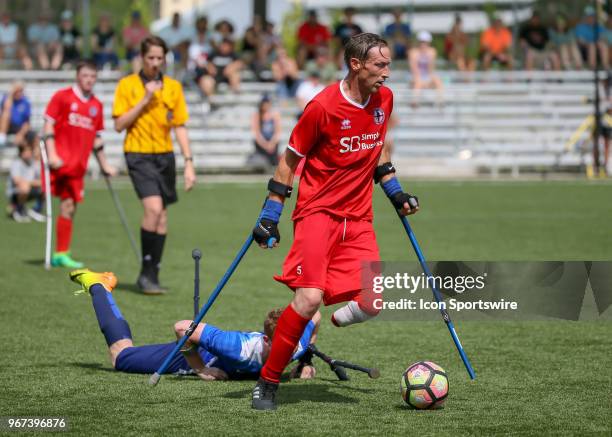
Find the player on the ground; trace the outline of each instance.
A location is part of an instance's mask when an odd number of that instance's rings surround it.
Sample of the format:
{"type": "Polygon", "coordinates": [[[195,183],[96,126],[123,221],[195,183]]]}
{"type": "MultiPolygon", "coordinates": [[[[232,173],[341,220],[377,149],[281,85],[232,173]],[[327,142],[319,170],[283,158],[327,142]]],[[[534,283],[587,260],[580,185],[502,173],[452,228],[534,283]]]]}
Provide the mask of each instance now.
{"type": "Polygon", "coordinates": [[[173,128],[185,162],[184,172],[185,190],[190,191],[196,180],[186,125],[188,118],[187,107],[181,83],[163,74],[163,69],[167,48],[164,40],[156,36],[149,36],[141,42],[141,55],[143,59],[143,68],[140,72],[121,79],[116,89],[113,107],[114,126],[118,132],[127,131],[124,141],[124,149],[128,171],[137,194],[142,202],[144,213],[141,223],[142,266],[136,283],[145,294],[161,294],[166,291],[159,283],[159,270],[167,232],[167,207],[178,200],[176,189],[176,168],[170,132],[173,128]]]}
{"type": "Polygon", "coordinates": [[[254,239],[264,248],[274,237],[276,246],[281,239],[277,227],[285,198],[291,194],[294,173],[299,161],[305,160],[299,184],[299,195],[293,215],[294,225],[294,242],[284,263],[282,275],[274,278],[296,291],[294,297],[279,319],[270,354],[252,394],[253,409],[267,410],[276,408],[275,397],[280,377],[304,329],[321,304],[329,305],[346,301],[350,302],[333,313],[331,322],[338,327],[369,320],[379,312],[373,305],[372,290],[362,278],[362,263],[380,260],[372,222],[372,181],[381,182],[385,192],[397,210],[404,215],[418,212],[417,198],[402,191],[391,162],[389,150],[383,146],[389,117],[393,106],[392,91],[383,85],[390,73],[391,54],[386,42],[376,34],[362,33],[351,38],[345,48],[344,59],[349,72],[344,80],[327,87],[309,103],[291,134],[289,145],[268,185],[270,193],[262,212],[260,221],[253,231],[254,239]]]}
{"type": "MultiPolygon", "coordinates": [[[[204,380],[222,380],[252,376],[256,376],[267,359],[281,309],[276,309],[269,312],[264,322],[264,332],[225,331],[208,324],[200,323],[183,348],[182,354],[175,357],[165,373],[194,373],[204,380]]],[[[101,330],[106,340],[112,365],[117,371],[151,374],[156,372],[169,353],[173,350],[176,342],[138,346],[134,346],[130,329],[113,298],[112,291],[117,282],[115,275],[109,272],[101,273],[92,272],[87,269],[80,269],[70,272],[70,279],[83,287],[78,293],[85,293],[91,295],[94,309],[101,330]]],[[[292,354],[292,358],[303,362],[308,345],[315,343],[321,314],[315,314],[304,330],[292,354]]],[[[299,366],[300,374],[296,374],[297,367],[291,375],[310,380],[315,376],[315,369],[307,359],[305,363],[299,366]]],[[[174,328],[177,338],[182,337],[192,321],[183,320],[175,323],[174,328]]]]}
{"type": "Polygon", "coordinates": [[[92,94],[97,77],[96,65],[89,61],[82,61],[77,64],[76,75],[76,82],[73,86],[60,90],[53,95],[45,111],[43,133],[49,157],[51,193],[60,198],[60,210],[56,225],[56,250],[51,259],[51,265],[72,268],[81,268],[83,264],[72,259],[70,252],[73,222],[77,206],[84,198],[84,179],[90,154],[94,148],[100,159],[102,171],[113,176],[117,171],[108,164],[103,149],[103,142],[99,134],[103,129],[103,104],[92,94]]]}

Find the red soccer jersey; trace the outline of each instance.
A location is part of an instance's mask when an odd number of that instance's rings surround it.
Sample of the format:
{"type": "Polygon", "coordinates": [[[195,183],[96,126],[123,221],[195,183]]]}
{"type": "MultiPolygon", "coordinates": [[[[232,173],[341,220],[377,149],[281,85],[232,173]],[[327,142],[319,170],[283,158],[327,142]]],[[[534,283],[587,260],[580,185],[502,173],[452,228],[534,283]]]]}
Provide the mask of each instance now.
{"type": "Polygon", "coordinates": [[[93,148],[96,134],[103,129],[103,107],[101,102],[92,95],[86,99],[77,87],[69,87],[56,92],[51,99],[45,111],[45,118],[53,122],[56,148],[57,153],[64,163],[58,171],[63,175],[75,177],[81,177],[85,174],[89,157],[93,148]]]}
{"type": "Polygon", "coordinates": [[[326,43],[331,39],[331,35],[327,27],[319,23],[312,25],[306,21],[299,27],[297,36],[299,41],[304,44],[313,45],[322,45],[326,43]]]}
{"type": "Polygon", "coordinates": [[[352,220],[373,220],[372,205],[373,175],[379,160],[387,129],[387,123],[392,111],[393,97],[391,90],[383,86],[369,98],[364,106],[352,100],[342,91],[342,81],[325,88],[307,105],[303,114],[294,128],[289,141],[289,149],[306,158],[300,179],[297,204],[293,216],[295,220],[319,211],[323,211],[335,216],[352,220]]]}

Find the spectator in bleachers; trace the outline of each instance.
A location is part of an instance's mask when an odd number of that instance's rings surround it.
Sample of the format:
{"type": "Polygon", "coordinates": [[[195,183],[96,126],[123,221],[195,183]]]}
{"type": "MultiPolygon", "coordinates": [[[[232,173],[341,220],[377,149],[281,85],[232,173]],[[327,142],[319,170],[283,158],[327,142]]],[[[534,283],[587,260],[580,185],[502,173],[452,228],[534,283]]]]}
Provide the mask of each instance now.
{"type": "Polygon", "coordinates": [[[62,11],[59,31],[62,50],[62,66],[69,65],[76,65],[76,64],[80,58],[81,34],[74,24],[73,19],[73,13],[69,10],[62,11]]]}
{"type": "Polygon", "coordinates": [[[215,25],[211,40],[213,48],[217,49],[223,40],[229,40],[235,42],[234,27],[228,20],[221,20],[215,25]]]}
{"type": "Polygon", "coordinates": [[[460,71],[473,71],[475,68],[475,60],[470,58],[467,52],[469,41],[469,36],[462,30],[462,21],[461,16],[457,14],[453,25],[449,33],[446,35],[445,40],[444,48],[446,56],[450,63],[456,67],[460,71]]]}
{"type": "Polygon", "coordinates": [[[420,93],[422,89],[436,89],[439,103],[441,103],[441,96],[443,87],[442,82],[436,73],[437,50],[431,45],[432,41],[432,36],[430,32],[426,31],[420,31],[417,35],[417,39],[418,45],[410,49],[408,59],[411,76],[411,82],[413,93],[413,99],[412,106],[415,107],[419,104],[420,93]]]}
{"type": "Polygon", "coordinates": [[[329,49],[325,47],[320,47],[317,52],[315,59],[308,61],[304,69],[308,73],[312,71],[318,71],[320,79],[323,84],[327,85],[337,80],[337,65],[332,60],[329,53],[329,49]]]}
{"type": "Polygon", "coordinates": [[[229,84],[231,90],[235,93],[239,92],[241,83],[240,72],[243,67],[243,63],[235,52],[234,41],[230,39],[223,39],[218,45],[211,55],[209,64],[208,65],[209,71],[214,77],[217,84],[224,82],[229,84]]]}
{"type": "Polygon", "coordinates": [[[102,69],[108,65],[112,68],[117,68],[119,60],[116,50],[116,35],[110,20],[110,16],[104,14],[99,18],[98,25],[93,29],[92,36],[92,45],[93,57],[98,69],[102,69]]]}
{"type": "Polygon", "coordinates": [[[512,68],[513,62],[511,51],[513,39],[512,34],[503,24],[502,20],[498,17],[494,17],[491,26],[484,31],[481,35],[480,42],[481,47],[482,67],[484,70],[488,70],[494,62],[508,68],[512,68]]]}
{"type": "Polygon", "coordinates": [[[313,70],[308,73],[307,79],[300,83],[296,92],[296,100],[301,111],[303,111],[307,104],[320,92],[325,88],[325,85],[321,83],[320,79],[320,75],[317,70],[313,70]]]}
{"type": "Polygon", "coordinates": [[[353,20],[356,10],[352,7],[348,7],[344,9],[344,19],[334,28],[334,38],[337,49],[337,56],[336,60],[339,67],[343,69],[344,63],[344,46],[352,36],[363,33],[362,28],[357,24],[353,20]]]}
{"type": "Polygon", "coordinates": [[[297,63],[293,58],[289,57],[285,48],[281,46],[276,49],[276,58],[272,63],[271,68],[272,74],[277,86],[277,94],[280,99],[286,99],[295,97],[295,94],[300,82],[299,77],[299,69],[297,63]]]}
{"type": "Polygon", "coordinates": [[[562,15],[558,15],[555,21],[555,24],[550,31],[550,35],[551,41],[563,68],[569,70],[573,68],[582,70],[583,64],[580,53],[577,48],[575,35],[569,25],[567,18],[562,15]]]}
{"type": "Polygon", "coordinates": [[[29,57],[26,49],[21,43],[19,29],[16,23],[12,22],[9,13],[5,11],[1,14],[0,21],[0,64],[9,61],[17,60],[21,61],[26,70],[31,70],[33,66],[31,58],[29,57]]]}
{"type": "Polygon", "coordinates": [[[393,57],[395,59],[405,59],[407,52],[410,47],[410,40],[412,33],[410,24],[402,21],[402,11],[399,7],[393,10],[394,22],[387,25],[383,34],[389,45],[392,51],[393,57]]]}
{"type": "Polygon", "coordinates": [[[281,40],[274,30],[274,24],[269,22],[263,22],[259,16],[255,16],[253,25],[246,30],[243,40],[241,54],[244,61],[258,77],[265,68],[270,65],[273,60],[275,49],[283,44],[281,40]]]}
{"type": "Polygon", "coordinates": [[[258,105],[258,110],[253,115],[251,121],[251,130],[254,140],[255,153],[249,160],[255,162],[262,160],[270,167],[275,167],[278,163],[278,149],[281,132],[281,117],[279,112],[273,109],[270,98],[266,95],[264,95],[258,105]]]}
{"type": "Polygon", "coordinates": [[[279,34],[275,31],[275,27],[274,23],[270,22],[266,22],[264,29],[263,41],[264,45],[264,50],[266,54],[266,58],[269,62],[273,56],[276,49],[282,45],[282,40],[279,34]]]}
{"type": "Polygon", "coordinates": [[[213,49],[210,41],[208,29],[208,22],[206,17],[199,17],[196,21],[196,34],[194,39],[191,43],[188,50],[188,69],[194,76],[195,81],[202,93],[204,98],[203,106],[204,112],[210,111],[210,105],[208,101],[209,97],[214,94],[215,82],[213,75],[208,71],[208,66],[213,49]]]}
{"type": "Polygon", "coordinates": [[[28,222],[32,219],[39,222],[45,221],[45,216],[41,214],[44,199],[41,188],[40,166],[38,150],[38,135],[33,131],[28,131],[22,142],[18,145],[19,149],[19,155],[11,164],[7,183],[6,194],[10,204],[10,215],[16,222],[21,223],[28,222]],[[27,206],[27,201],[35,201],[34,207],[30,210],[27,206]]]}
{"type": "Polygon", "coordinates": [[[242,42],[241,57],[244,63],[257,75],[264,67],[266,56],[264,45],[264,26],[261,17],[255,14],[252,26],[251,26],[246,29],[242,42]]]}
{"type": "Polygon", "coordinates": [[[160,30],[159,35],[166,43],[173,56],[173,63],[181,67],[185,67],[187,64],[187,54],[190,42],[193,36],[193,32],[189,27],[182,24],[181,15],[178,13],[174,13],[170,25],[160,30]]]}
{"type": "Polygon", "coordinates": [[[608,62],[610,63],[612,59],[612,13],[609,13],[607,18],[605,31],[604,32],[603,39],[604,43],[607,48],[608,58],[608,62]]]}
{"type": "Polygon", "coordinates": [[[150,35],[148,28],[141,23],[141,15],[139,11],[136,10],[131,13],[131,19],[130,24],[123,29],[122,34],[123,43],[126,49],[126,60],[131,63],[132,69],[133,72],[137,72],[141,69],[142,63],[140,55],[140,45],[143,40],[150,35]]]}
{"type": "Polygon", "coordinates": [[[53,69],[57,69],[61,66],[62,57],[59,28],[56,25],[49,22],[49,17],[46,13],[42,13],[39,17],[38,21],[30,25],[27,32],[27,39],[36,56],[40,68],[44,70],[53,69]]]}
{"type": "Polygon", "coordinates": [[[30,128],[31,106],[24,92],[24,84],[18,81],[13,83],[10,91],[4,95],[0,101],[0,147],[6,145],[8,135],[14,134],[14,144],[18,145],[22,143],[26,134],[30,128]]]}
{"type": "Polygon", "coordinates": [[[604,38],[605,29],[600,23],[597,27],[597,38],[595,34],[595,29],[596,13],[594,7],[588,6],[585,9],[584,16],[581,22],[576,26],[575,31],[576,38],[579,50],[582,56],[583,61],[588,63],[591,68],[595,68],[597,56],[600,58],[601,64],[604,69],[608,69],[608,50],[604,38]]]}
{"type": "Polygon", "coordinates": [[[532,17],[520,28],[520,44],[524,51],[525,67],[526,70],[532,70],[537,67],[542,68],[551,67],[555,70],[560,70],[560,63],[556,52],[550,51],[548,46],[550,38],[548,29],[541,21],[539,14],[533,11],[532,17]]]}
{"type": "Polygon", "coordinates": [[[318,22],[317,14],[315,10],[310,10],[306,21],[299,27],[297,37],[298,41],[297,62],[301,69],[304,66],[306,61],[314,58],[319,47],[328,47],[331,37],[329,30],[326,26],[318,22]]]}

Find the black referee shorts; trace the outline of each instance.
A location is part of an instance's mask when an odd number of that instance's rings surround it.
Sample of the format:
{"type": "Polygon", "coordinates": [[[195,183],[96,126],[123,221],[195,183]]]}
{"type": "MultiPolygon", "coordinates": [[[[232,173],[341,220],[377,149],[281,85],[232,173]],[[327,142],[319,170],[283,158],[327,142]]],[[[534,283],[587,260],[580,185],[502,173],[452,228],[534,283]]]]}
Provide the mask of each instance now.
{"type": "Polygon", "coordinates": [[[155,154],[139,153],[125,153],[127,166],[130,178],[137,194],[140,199],[152,196],[161,196],[164,206],[177,202],[178,198],[176,187],[176,169],[174,153],[170,152],[168,153],[155,154]]]}

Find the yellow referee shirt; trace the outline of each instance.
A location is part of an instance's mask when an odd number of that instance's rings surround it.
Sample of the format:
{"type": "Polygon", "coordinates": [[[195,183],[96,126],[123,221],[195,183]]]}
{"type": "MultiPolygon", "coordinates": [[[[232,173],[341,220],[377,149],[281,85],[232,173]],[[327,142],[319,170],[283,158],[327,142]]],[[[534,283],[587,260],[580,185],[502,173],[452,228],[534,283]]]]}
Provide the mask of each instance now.
{"type": "MultiPolygon", "coordinates": [[[[139,153],[165,153],[173,151],[170,133],[171,128],[185,124],[188,119],[188,112],[181,84],[177,81],[164,75],[162,89],[156,92],[151,100],[135,121],[127,130],[124,142],[124,151],[139,153]]],[[[143,82],[138,74],[132,74],[120,80],[116,89],[112,113],[113,117],[119,117],[135,106],[145,95],[145,90],[143,82]]]]}

